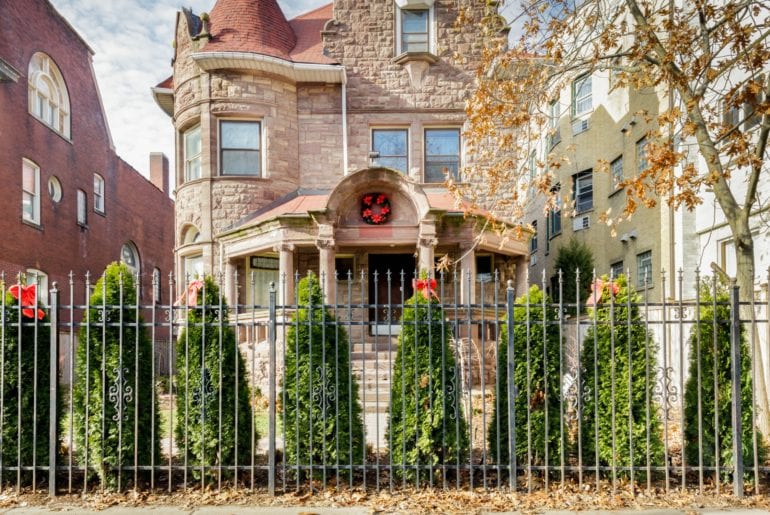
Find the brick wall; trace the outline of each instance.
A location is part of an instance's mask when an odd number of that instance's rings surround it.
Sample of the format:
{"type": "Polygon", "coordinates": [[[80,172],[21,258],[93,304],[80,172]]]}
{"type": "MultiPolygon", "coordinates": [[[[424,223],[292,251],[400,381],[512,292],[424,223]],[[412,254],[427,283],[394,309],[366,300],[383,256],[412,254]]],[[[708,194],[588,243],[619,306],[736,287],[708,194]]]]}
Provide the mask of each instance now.
{"type": "Polygon", "coordinates": [[[139,251],[144,279],[144,299],[151,299],[150,281],[153,268],[158,267],[164,275],[172,270],[173,228],[173,201],[115,154],[101,106],[91,64],[92,55],[88,47],[45,0],[6,0],[0,4],[0,16],[5,21],[0,27],[0,56],[23,74],[17,82],[0,83],[0,173],[3,179],[0,207],[3,232],[0,251],[3,260],[25,268],[36,268],[47,273],[50,281],[66,282],[70,269],[80,278],[87,270],[98,276],[108,263],[120,259],[121,246],[127,241],[133,241],[139,251]],[[71,117],[71,140],[67,140],[28,113],[27,75],[29,60],[36,51],[45,52],[59,67],[69,93],[71,117]],[[40,227],[22,222],[22,158],[30,159],[40,167],[40,227]],[[99,214],[93,210],[93,173],[99,173],[105,180],[105,214],[99,214]],[[88,203],[88,225],[83,228],[76,223],[77,189],[86,191],[88,203]],[[60,203],[53,202],[47,191],[47,182],[53,174],[60,180],[63,194],[60,203]]]}

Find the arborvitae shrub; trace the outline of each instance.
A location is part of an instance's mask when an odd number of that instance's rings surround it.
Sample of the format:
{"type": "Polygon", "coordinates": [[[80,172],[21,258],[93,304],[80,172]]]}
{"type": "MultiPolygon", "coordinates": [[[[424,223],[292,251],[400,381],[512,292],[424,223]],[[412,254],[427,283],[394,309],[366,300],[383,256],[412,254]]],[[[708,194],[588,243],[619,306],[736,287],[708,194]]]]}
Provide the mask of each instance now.
{"type": "Polygon", "coordinates": [[[467,424],[461,407],[459,386],[454,353],[449,343],[451,326],[443,322],[445,315],[443,308],[435,298],[427,294],[427,289],[416,288],[415,294],[404,302],[399,346],[394,363],[391,390],[391,413],[386,438],[390,445],[391,456],[396,475],[409,478],[416,478],[415,469],[410,467],[420,466],[420,478],[427,478],[431,464],[435,473],[442,464],[458,464],[467,463],[469,442],[467,424]]]}
{"type": "Polygon", "coordinates": [[[76,379],[73,389],[73,423],[76,449],[79,460],[97,472],[103,484],[109,487],[123,486],[133,479],[134,471],[122,471],[120,486],[116,467],[150,466],[153,458],[156,464],[161,461],[159,441],[158,406],[152,375],[152,346],[136,308],[137,300],[134,278],[126,264],[111,263],[97,282],[90,298],[90,307],[84,314],[76,356],[76,379]],[[151,408],[154,400],[156,408],[154,419],[151,408]],[[151,425],[156,428],[152,439],[151,425]]]}
{"type": "Polygon", "coordinates": [[[633,466],[646,466],[648,453],[652,465],[662,465],[663,446],[660,435],[661,421],[653,393],[658,380],[657,363],[657,346],[647,331],[638,306],[640,297],[627,283],[626,276],[620,275],[615,281],[614,307],[610,306],[613,287],[605,277],[601,279],[603,286],[597,307],[590,308],[587,312],[590,326],[582,341],[581,359],[582,403],[582,458],[585,465],[596,465],[595,452],[598,444],[599,465],[625,467],[631,466],[631,452],[633,452],[633,466]],[[631,429],[632,444],[629,443],[629,412],[632,418],[631,429]],[[629,398],[629,371],[632,379],[629,398]],[[647,430],[651,444],[647,447],[647,430]],[[595,360],[595,347],[599,359],[595,360]],[[630,311],[628,305],[629,297],[631,302],[630,311]],[[595,393],[599,399],[595,403],[595,393]],[[598,423],[598,441],[596,433],[598,423]]]}
{"type": "MultiPolygon", "coordinates": [[[[699,466],[699,447],[702,451],[703,466],[716,466],[715,456],[718,451],[720,467],[733,465],[732,441],[732,405],[731,309],[728,289],[722,284],[717,285],[715,306],[714,291],[707,281],[700,284],[700,323],[693,326],[689,339],[689,370],[685,390],[685,453],[688,466],[699,466]],[[718,427],[715,426],[715,388],[718,396],[718,427]],[[699,419],[702,424],[702,440],[699,439],[699,419]],[[698,412],[698,395],[700,391],[701,417],[698,412]],[[700,355],[700,383],[698,379],[698,355],[700,355]]],[[[740,333],[741,371],[742,442],[744,465],[754,465],[752,418],[752,373],[751,354],[743,324],[740,333]]],[[[766,452],[761,434],[757,434],[759,464],[763,463],[766,452]]]]}
{"type": "MultiPolygon", "coordinates": [[[[589,246],[575,238],[571,238],[568,243],[559,247],[553,269],[562,271],[562,301],[566,304],[575,304],[579,296],[580,304],[584,305],[588,296],[593,277],[594,261],[593,254],[589,246]],[[578,269],[580,274],[579,285],[577,283],[577,273],[578,269]]],[[[558,297],[558,275],[554,279],[554,298],[558,297]]],[[[573,306],[569,306],[566,311],[571,314],[575,314],[577,309],[573,306]]]]}
{"type": "MultiPolygon", "coordinates": [[[[532,286],[527,294],[515,300],[513,328],[514,356],[514,382],[516,395],[514,403],[514,413],[516,426],[515,443],[515,454],[519,465],[527,464],[530,458],[533,465],[545,465],[546,439],[546,426],[548,441],[548,463],[552,465],[561,459],[560,366],[559,316],[550,299],[536,286],[532,286]]],[[[502,324],[498,349],[496,393],[494,411],[489,428],[489,448],[494,461],[505,464],[510,462],[509,444],[508,389],[507,359],[508,353],[508,324],[502,324]]]]}
{"type": "MultiPolygon", "coordinates": [[[[0,457],[3,467],[24,466],[47,466],[49,455],[49,419],[50,399],[49,395],[50,361],[50,320],[46,311],[34,309],[34,301],[33,291],[23,287],[20,293],[18,285],[10,285],[5,294],[1,340],[2,366],[2,419],[0,457]]],[[[17,472],[5,471],[1,481],[17,481],[17,472]]],[[[26,471],[21,474],[22,483],[27,483],[31,478],[31,473],[26,471]]],[[[41,479],[44,474],[38,471],[37,478],[41,479]]],[[[46,292],[38,292],[42,297],[46,292]]],[[[43,301],[38,301],[41,309],[43,301]]]]}
{"type": "MultiPolygon", "coordinates": [[[[211,276],[196,282],[195,302],[188,298],[186,327],[182,330],[176,343],[176,416],[175,436],[180,455],[185,456],[192,467],[212,467],[207,473],[212,476],[218,473],[213,467],[243,465],[251,463],[252,413],[249,402],[250,396],[244,361],[238,349],[235,334],[228,320],[228,308],[211,276]]],[[[222,473],[225,477],[233,477],[233,472],[225,469],[222,473]]],[[[200,477],[199,470],[194,470],[196,477],[200,477]]],[[[254,435],[255,446],[259,435],[254,435]]]]}
{"type": "Polygon", "coordinates": [[[286,442],[284,446],[288,465],[312,466],[315,473],[332,470],[338,465],[362,465],[365,442],[360,402],[358,396],[358,386],[352,377],[349,355],[349,343],[347,333],[330,311],[324,308],[322,293],[317,277],[311,274],[300,281],[298,287],[298,308],[287,329],[285,368],[280,399],[283,404],[286,442]]]}

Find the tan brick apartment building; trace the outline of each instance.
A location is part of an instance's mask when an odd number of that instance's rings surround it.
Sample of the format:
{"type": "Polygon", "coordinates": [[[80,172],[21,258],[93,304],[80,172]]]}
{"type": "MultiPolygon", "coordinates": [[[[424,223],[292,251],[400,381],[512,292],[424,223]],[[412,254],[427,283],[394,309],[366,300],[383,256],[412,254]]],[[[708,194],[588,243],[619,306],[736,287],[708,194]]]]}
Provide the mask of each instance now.
{"type": "Polygon", "coordinates": [[[141,275],[143,301],[152,299],[152,275],[159,274],[165,286],[173,261],[173,203],[168,195],[168,161],[160,153],[152,156],[151,181],[147,180],[115,153],[92,67],[93,51],[47,0],[4,0],[0,5],[0,98],[0,171],[4,185],[0,193],[0,215],[3,238],[0,242],[0,267],[12,282],[19,271],[27,274],[27,281],[39,275],[44,287],[56,281],[65,286],[71,270],[79,284],[88,270],[97,278],[109,262],[123,259],[141,275]]]}
{"type": "MultiPolygon", "coordinates": [[[[496,2],[462,1],[469,22],[455,25],[459,12],[458,2],[445,0],[340,0],[287,21],[275,0],[218,0],[209,14],[183,11],[177,14],[173,75],[153,89],[157,103],[172,117],[177,136],[176,265],[181,274],[223,273],[231,303],[240,290],[239,302],[252,301],[247,277],[257,276],[256,303],[264,302],[268,281],[288,280],[279,293],[291,302],[294,272],[305,275],[309,269],[324,275],[327,298],[332,298],[335,290],[334,271],[371,272],[397,271],[431,270],[437,256],[449,254],[474,278],[461,291],[462,301],[476,297],[477,275],[500,270],[505,278],[526,282],[526,242],[502,241],[492,234],[482,234],[478,216],[464,217],[443,186],[446,171],[456,177],[465,162],[462,138],[465,99],[472,89],[475,67],[482,50],[479,21],[496,10],[496,2]],[[369,194],[383,194],[390,204],[387,220],[368,224],[361,204],[369,194]],[[236,270],[240,288],[233,283],[236,270]]],[[[375,289],[369,284],[369,302],[375,289]]]]}

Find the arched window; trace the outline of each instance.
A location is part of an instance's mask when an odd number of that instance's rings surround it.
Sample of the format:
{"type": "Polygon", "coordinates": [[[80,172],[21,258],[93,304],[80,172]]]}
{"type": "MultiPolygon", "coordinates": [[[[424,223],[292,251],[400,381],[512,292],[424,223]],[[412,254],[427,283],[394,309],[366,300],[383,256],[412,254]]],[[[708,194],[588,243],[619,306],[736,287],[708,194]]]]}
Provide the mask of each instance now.
{"type": "Polygon", "coordinates": [[[29,112],[44,123],[66,138],[70,138],[70,107],[67,89],[61,74],[57,66],[46,54],[39,52],[34,54],[30,60],[28,74],[29,112]]]}
{"type": "Polygon", "coordinates": [[[200,236],[198,229],[194,226],[190,225],[184,230],[183,235],[182,244],[184,245],[188,244],[195,243],[199,240],[200,236]]]}
{"type": "Polygon", "coordinates": [[[123,246],[121,252],[121,261],[127,265],[134,275],[140,275],[140,263],[139,254],[135,245],[131,242],[126,242],[123,246]]]}

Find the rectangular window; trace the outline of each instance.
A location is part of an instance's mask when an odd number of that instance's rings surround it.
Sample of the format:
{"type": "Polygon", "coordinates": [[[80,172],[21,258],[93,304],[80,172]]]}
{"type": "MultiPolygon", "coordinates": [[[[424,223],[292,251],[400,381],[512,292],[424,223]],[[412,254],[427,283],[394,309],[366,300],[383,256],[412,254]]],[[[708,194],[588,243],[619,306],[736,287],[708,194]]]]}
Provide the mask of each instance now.
{"type": "Polygon", "coordinates": [[[337,280],[340,281],[356,280],[355,261],[353,256],[335,256],[335,268],[337,275],[337,280]]]}
{"type": "Polygon", "coordinates": [[[560,111],[560,105],[558,100],[550,102],[548,109],[548,125],[549,129],[548,144],[549,150],[559,143],[561,139],[559,128],[559,123],[561,114],[560,111]]]}
{"type": "Polygon", "coordinates": [[[394,169],[406,174],[408,171],[408,133],[407,129],[372,129],[372,150],[375,155],[374,160],[375,165],[394,169]]]}
{"type": "Polygon", "coordinates": [[[637,287],[645,287],[653,284],[652,270],[652,254],[650,250],[637,255],[637,287]]]}
{"type": "Polygon", "coordinates": [[[94,210],[100,213],[105,213],[104,192],[104,180],[99,174],[94,174],[94,210]]]}
{"type": "Polygon", "coordinates": [[[534,232],[530,240],[530,253],[534,253],[536,252],[538,247],[537,234],[537,222],[536,220],[532,222],[532,228],[534,232]]]}
{"type": "Polygon", "coordinates": [[[592,110],[592,90],[591,75],[585,75],[576,79],[572,84],[572,116],[579,116],[589,112],[592,110]]]}
{"type": "Polygon", "coordinates": [[[86,193],[82,190],[77,190],[77,223],[82,226],[86,226],[87,222],[87,197],[86,193]]]}
{"type": "Polygon", "coordinates": [[[153,270],[153,299],[155,303],[160,303],[162,300],[162,295],[163,285],[161,272],[159,268],[155,267],[153,270]]]}
{"type": "Polygon", "coordinates": [[[190,181],[200,178],[201,166],[201,138],[200,125],[184,133],[184,165],[185,181],[190,181]]]}
{"type": "Polygon", "coordinates": [[[577,213],[583,212],[593,208],[592,170],[588,170],[580,173],[573,176],[573,199],[575,202],[575,208],[577,213]]]}
{"type": "Polygon", "coordinates": [[[548,215],[548,234],[550,238],[561,233],[562,229],[561,210],[560,201],[557,200],[557,207],[550,211],[548,215]]]}
{"type": "Polygon", "coordinates": [[[647,153],[647,142],[646,137],[642,137],[636,144],[637,170],[639,174],[644,171],[648,168],[647,153]]]}
{"type": "Polygon", "coordinates": [[[183,275],[185,283],[197,278],[203,278],[203,261],[201,253],[196,255],[188,256],[183,257],[183,275]]]}
{"type": "Polygon", "coordinates": [[[429,52],[429,10],[425,9],[407,9],[401,10],[401,52],[429,52]]]}
{"type": "Polygon", "coordinates": [[[40,224],[40,171],[39,167],[30,161],[25,159],[23,162],[22,192],[22,210],[23,220],[27,221],[34,224],[40,224]]]}
{"type": "Polygon", "coordinates": [[[262,306],[267,307],[269,303],[269,290],[268,285],[272,282],[280,285],[279,259],[274,257],[252,256],[250,260],[251,272],[251,276],[257,286],[254,290],[254,296],[253,303],[258,306],[262,306]]]}
{"type": "Polygon", "coordinates": [[[493,278],[493,255],[477,255],[475,256],[476,272],[476,280],[480,282],[491,282],[493,278]]]}
{"type": "Polygon", "coordinates": [[[443,182],[448,178],[457,181],[459,176],[460,156],[460,129],[425,129],[425,176],[424,181],[428,183],[443,182]]]}
{"type": "Polygon", "coordinates": [[[261,122],[241,121],[220,121],[220,154],[221,158],[220,167],[222,175],[236,175],[261,176],[261,122]]]}
{"type": "Polygon", "coordinates": [[[610,266],[610,274],[612,278],[617,278],[621,275],[624,274],[623,261],[617,261],[619,262],[612,263],[610,266]]]}
{"type": "Polygon", "coordinates": [[[610,166],[611,178],[611,184],[613,189],[616,189],[621,182],[622,182],[624,178],[623,167],[623,159],[622,155],[617,158],[613,160],[610,166]]]}

